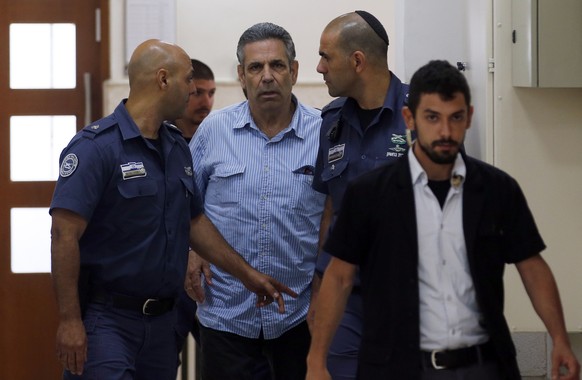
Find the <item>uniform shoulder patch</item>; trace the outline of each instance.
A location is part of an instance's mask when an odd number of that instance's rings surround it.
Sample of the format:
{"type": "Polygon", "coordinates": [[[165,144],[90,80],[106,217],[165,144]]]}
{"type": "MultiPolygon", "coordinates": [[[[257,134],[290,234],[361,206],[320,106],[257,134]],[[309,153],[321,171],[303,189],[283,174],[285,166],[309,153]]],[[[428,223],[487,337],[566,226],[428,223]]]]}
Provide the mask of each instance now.
{"type": "Polygon", "coordinates": [[[78,165],[78,157],[73,153],[69,153],[63,160],[60,167],[60,171],[59,173],[61,177],[68,177],[74,173],[78,165]]]}

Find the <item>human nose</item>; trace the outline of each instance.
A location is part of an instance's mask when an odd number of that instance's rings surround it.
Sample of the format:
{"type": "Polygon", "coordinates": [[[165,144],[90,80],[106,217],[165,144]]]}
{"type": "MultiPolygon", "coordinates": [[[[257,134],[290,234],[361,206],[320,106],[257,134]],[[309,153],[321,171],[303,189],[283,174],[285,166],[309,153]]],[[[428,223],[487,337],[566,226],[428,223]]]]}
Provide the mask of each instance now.
{"type": "Polygon", "coordinates": [[[325,74],[327,71],[327,70],[324,64],[322,59],[320,57],[320,59],[316,68],[316,71],[321,74],[325,74]]]}
{"type": "Polygon", "coordinates": [[[211,108],[212,104],[212,96],[208,93],[206,93],[201,96],[202,105],[207,108],[211,108]]]}
{"type": "Polygon", "coordinates": [[[265,66],[263,70],[262,80],[266,82],[270,82],[274,79],[272,71],[270,67],[269,66],[265,66]]]}
{"type": "Polygon", "coordinates": [[[447,119],[442,122],[440,130],[440,134],[442,138],[448,138],[451,136],[452,126],[452,122],[449,120],[447,119]]]}

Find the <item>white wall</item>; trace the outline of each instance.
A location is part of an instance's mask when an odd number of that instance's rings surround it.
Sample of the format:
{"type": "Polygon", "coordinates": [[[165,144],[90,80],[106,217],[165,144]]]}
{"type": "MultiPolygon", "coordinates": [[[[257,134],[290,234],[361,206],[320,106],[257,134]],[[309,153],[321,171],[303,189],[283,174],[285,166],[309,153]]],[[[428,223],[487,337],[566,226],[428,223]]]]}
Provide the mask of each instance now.
{"type": "MultiPolygon", "coordinates": [[[[258,22],[272,22],[285,28],[291,35],[295,43],[299,68],[298,84],[293,89],[301,102],[321,108],[331,100],[320,75],[316,71],[320,34],[327,23],[341,14],[359,9],[367,10],[376,16],[385,26],[392,42],[396,40],[394,21],[393,0],[363,0],[356,2],[345,0],[299,0],[289,3],[280,3],[264,0],[239,0],[207,2],[187,0],[176,0],[177,18],[177,44],[184,48],[189,55],[208,64],[214,72],[217,83],[217,90],[215,108],[220,108],[244,99],[236,78],[236,45],[241,34],[249,27],[258,22]]],[[[111,80],[106,83],[104,113],[110,112],[118,102],[120,97],[126,96],[128,90],[125,75],[123,31],[124,1],[110,0],[111,19],[111,80]]],[[[394,49],[389,49],[389,66],[398,72],[394,62],[394,49]]]]}
{"type": "Polygon", "coordinates": [[[466,135],[465,146],[467,152],[475,157],[491,162],[492,154],[486,147],[491,145],[492,120],[492,110],[490,106],[492,77],[487,68],[488,58],[492,56],[492,36],[491,27],[492,11],[491,0],[472,0],[469,7],[465,0],[441,0],[437,2],[429,0],[409,0],[396,3],[397,22],[395,26],[399,40],[395,47],[397,60],[404,75],[401,79],[408,82],[416,70],[430,60],[439,59],[447,60],[454,65],[459,61],[467,64],[464,73],[473,92],[472,102],[475,106],[472,126],[466,135]]]}
{"type": "MultiPolygon", "coordinates": [[[[582,332],[582,313],[581,300],[582,282],[580,274],[582,267],[582,156],[581,152],[582,136],[582,89],[561,89],[517,88],[511,85],[511,2],[506,0],[494,0],[495,59],[496,63],[494,86],[494,164],[512,174],[522,186],[543,237],[548,247],[543,255],[552,267],[560,289],[565,310],[568,330],[582,332]]],[[[511,268],[507,274],[507,294],[506,305],[510,324],[517,330],[539,330],[543,327],[529,305],[520,300],[527,299],[515,270],[511,268]]]]}

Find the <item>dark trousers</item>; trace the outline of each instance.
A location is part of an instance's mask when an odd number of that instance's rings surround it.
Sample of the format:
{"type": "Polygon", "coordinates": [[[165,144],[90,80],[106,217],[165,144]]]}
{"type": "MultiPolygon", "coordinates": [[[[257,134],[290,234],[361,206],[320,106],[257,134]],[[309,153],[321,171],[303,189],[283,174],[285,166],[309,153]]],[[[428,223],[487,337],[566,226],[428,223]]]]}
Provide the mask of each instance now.
{"type": "Polygon", "coordinates": [[[175,309],[159,316],[146,316],[139,312],[116,309],[109,305],[90,303],[87,308],[83,320],[87,335],[87,358],[82,376],[76,376],[65,370],[63,380],[96,380],[100,379],[115,380],[175,380],[177,371],[176,364],[177,351],[174,326],[176,319],[175,309]]]}
{"type": "Polygon", "coordinates": [[[253,380],[257,362],[266,356],[271,369],[271,376],[273,380],[304,380],[306,373],[306,358],[310,343],[310,336],[307,323],[303,322],[277,338],[268,340],[261,336],[257,339],[248,338],[226,332],[215,330],[200,326],[201,340],[201,352],[202,380],[253,380]]]}
{"type": "Polygon", "coordinates": [[[361,340],[361,336],[363,324],[362,317],[362,300],[359,292],[352,292],[347,302],[345,310],[330,347],[327,358],[327,368],[333,380],[354,380],[357,378],[358,356],[361,340]]]}

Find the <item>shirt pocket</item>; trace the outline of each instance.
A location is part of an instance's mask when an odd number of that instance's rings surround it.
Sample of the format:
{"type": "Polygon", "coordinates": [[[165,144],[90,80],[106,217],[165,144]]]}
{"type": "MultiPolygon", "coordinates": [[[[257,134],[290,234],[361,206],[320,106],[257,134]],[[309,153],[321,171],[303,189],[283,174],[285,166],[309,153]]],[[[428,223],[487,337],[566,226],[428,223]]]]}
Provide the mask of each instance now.
{"type": "Polygon", "coordinates": [[[210,175],[206,191],[206,201],[211,204],[219,204],[223,206],[232,206],[240,203],[242,195],[242,189],[244,174],[246,169],[245,165],[232,163],[228,163],[224,164],[216,165],[214,172],[210,175]]]}
{"type": "Polygon", "coordinates": [[[349,160],[345,159],[346,160],[338,161],[323,168],[321,176],[322,183],[325,183],[329,194],[334,202],[334,209],[337,210],[339,206],[349,179],[348,176],[348,168],[349,160]]]}
{"type": "Polygon", "coordinates": [[[118,183],[118,190],[122,197],[129,200],[132,199],[136,199],[142,197],[146,197],[155,196],[158,192],[158,188],[157,184],[155,180],[145,179],[132,179],[134,180],[125,181],[118,183]]]}
{"type": "Polygon", "coordinates": [[[326,182],[341,178],[343,173],[345,172],[348,165],[348,160],[344,160],[330,164],[323,169],[321,176],[322,181],[326,182]]]}
{"type": "Polygon", "coordinates": [[[313,165],[308,164],[306,165],[301,165],[296,169],[291,172],[292,180],[290,184],[291,188],[286,190],[290,196],[290,202],[284,206],[289,207],[294,210],[299,210],[312,212],[316,212],[320,204],[325,197],[326,196],[314,190],[312,187],[315,169],[313,165]]]}

